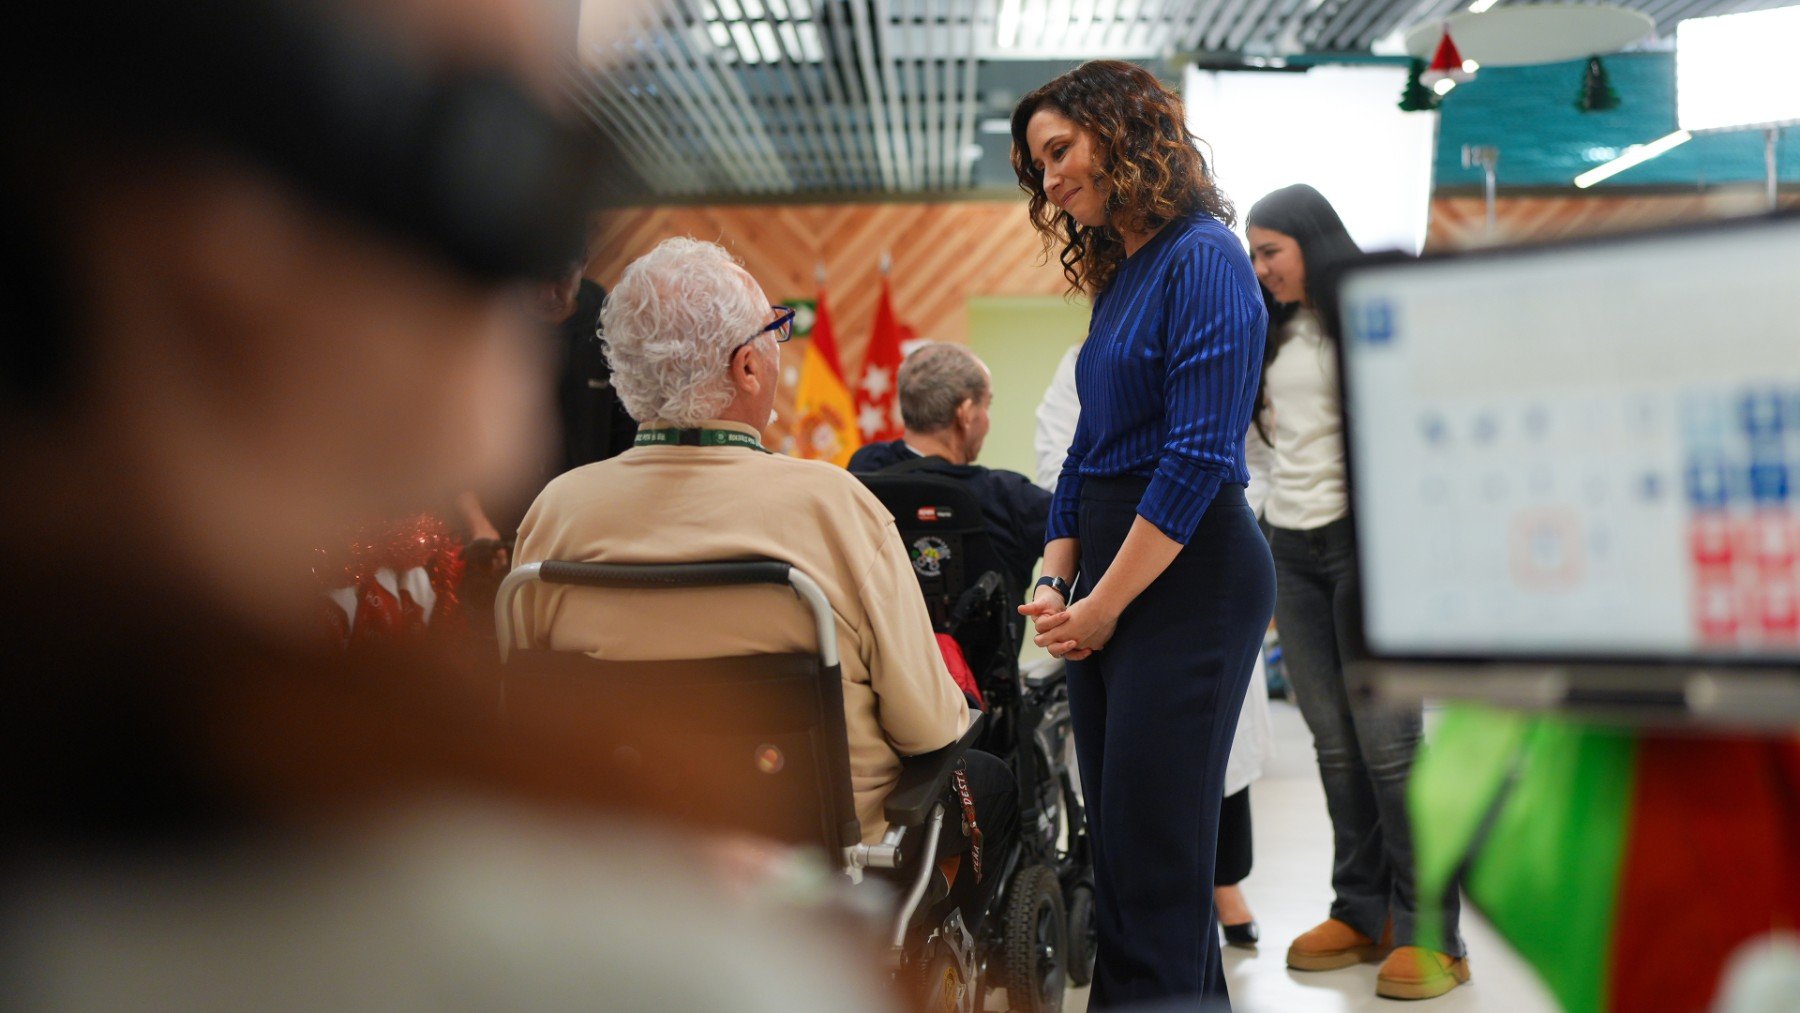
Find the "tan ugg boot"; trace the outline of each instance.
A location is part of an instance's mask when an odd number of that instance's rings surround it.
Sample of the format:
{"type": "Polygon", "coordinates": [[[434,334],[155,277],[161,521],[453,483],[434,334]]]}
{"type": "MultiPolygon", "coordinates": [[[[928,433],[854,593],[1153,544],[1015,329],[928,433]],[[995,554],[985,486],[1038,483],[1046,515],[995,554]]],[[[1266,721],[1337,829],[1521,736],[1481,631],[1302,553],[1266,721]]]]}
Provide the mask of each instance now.
{"type": "Polygon", "coordinates": [[[1377,975],[1376,995],[1396,999],[1420,999],[1435,998],[1471,980],[1467,957],[1453,958],[1443,953],[1416,946],[1403,946],[1395,949],[1382,964],[1377,975]]]}
{"type": "Polygon", "coordinates": [[[1287,955],[1287,966],[1295,970],[1318,971],[1337,969],[1364,962],[1380,961],[1386,948],[1341,920],[1330,918],[1299,936],[1290,946],[1287,955]]]}

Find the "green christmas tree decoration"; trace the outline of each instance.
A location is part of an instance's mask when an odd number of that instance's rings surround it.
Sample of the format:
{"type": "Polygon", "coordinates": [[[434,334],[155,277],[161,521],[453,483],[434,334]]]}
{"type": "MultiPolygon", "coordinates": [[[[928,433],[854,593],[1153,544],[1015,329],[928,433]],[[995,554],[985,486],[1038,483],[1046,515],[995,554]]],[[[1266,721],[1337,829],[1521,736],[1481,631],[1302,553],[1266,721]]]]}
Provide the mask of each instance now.
{"type": "Polygon", "coordinates": [[[1615,89],[1611,86],[1609,76],[1600,58],[1589,57],[1575,105],[1579,112],[1585,113],[1611,110],[1620,107],[1621,101],[1615,89]]]}
{"type": "Polygon", "coordinates": [[[1437,108],[1441,100],[1440,96],[1423,84],[1421,77],[1426,68],[1426,64],[1423,60],[1415,58],[1410,61],[1409,76],[1398,106],[1400,110],[1407,112],[1431,111],[1437,108]]]}

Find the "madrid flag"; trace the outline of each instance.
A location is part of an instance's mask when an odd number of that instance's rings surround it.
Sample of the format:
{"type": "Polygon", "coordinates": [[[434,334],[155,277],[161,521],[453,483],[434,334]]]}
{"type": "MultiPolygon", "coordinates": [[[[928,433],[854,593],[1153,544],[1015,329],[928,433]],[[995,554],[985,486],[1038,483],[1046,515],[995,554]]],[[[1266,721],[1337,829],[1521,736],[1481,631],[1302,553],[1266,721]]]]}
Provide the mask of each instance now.
{"type": "Polygon", "coordinates": [[[889,284],[884,276],[875,322],[860,381],[855,392],[858,426],[863,442],[870,443],[901,438],[903,427],[897,395],[896,379],[903,357],[901,345],[905,335],[893,312],[889,284]]]}
{"type": "Polygon", "coordinates": [[[795,453],[802,458],[829,461],[846,467],[850,457],[862,444],[857,432],[853,401],[844,377],[827,310],[825,295],[821,292],[817,306],[815,323],[803,359],[795,400],[795,453]]]}

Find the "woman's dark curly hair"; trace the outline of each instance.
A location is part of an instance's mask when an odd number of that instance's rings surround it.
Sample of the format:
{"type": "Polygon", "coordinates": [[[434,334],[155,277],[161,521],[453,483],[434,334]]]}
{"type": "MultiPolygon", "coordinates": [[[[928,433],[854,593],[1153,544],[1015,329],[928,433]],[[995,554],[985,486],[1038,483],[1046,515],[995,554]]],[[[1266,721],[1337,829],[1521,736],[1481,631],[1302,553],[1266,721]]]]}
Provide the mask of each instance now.
{"type": "Polygon", "coordinates": [[[1046,258],[1054,241],[1063,243],[1059,260],[1072,290],[1096,294],[1108,285],[1126,254],[1120,232],[1147,232],[1192,213],[1203,211],[1227,225],[1235,224],[1234,206],[1214,182],[1209,166],[1186,125],[1183,101],[1145,69],[1122,61],[1089,61],[1060,76],[1022,98],[1011,116],[1012,160],[1021,187],[1030,197],[1029,218],[1042,237],[1046,258]],[[1056,110],[1092,134],[1100,176],[1108,188],[1109,226],[1084,227],[1050,200],[1042,186],[1042,174],[1033,167],[1026,129],[1033,115],[1045,108],[1056,110]]]}

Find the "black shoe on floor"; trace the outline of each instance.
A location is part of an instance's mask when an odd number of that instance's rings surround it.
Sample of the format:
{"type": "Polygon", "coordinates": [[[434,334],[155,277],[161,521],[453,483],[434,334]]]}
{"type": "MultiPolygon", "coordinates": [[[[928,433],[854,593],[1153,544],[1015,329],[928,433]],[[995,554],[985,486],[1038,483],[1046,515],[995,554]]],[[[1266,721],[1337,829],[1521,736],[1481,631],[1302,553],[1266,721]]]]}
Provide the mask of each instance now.
{"type": "Polygon", "coordinates": [[[1236,925],[1221,925],[1226,945],[1249,949],[1256,949],[1259,939],[1259,931],[1258,924],[1254,920],[1236,925]]]}

